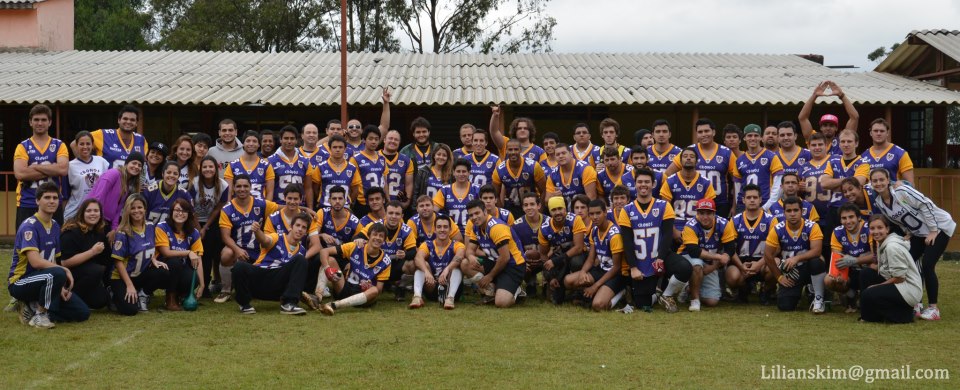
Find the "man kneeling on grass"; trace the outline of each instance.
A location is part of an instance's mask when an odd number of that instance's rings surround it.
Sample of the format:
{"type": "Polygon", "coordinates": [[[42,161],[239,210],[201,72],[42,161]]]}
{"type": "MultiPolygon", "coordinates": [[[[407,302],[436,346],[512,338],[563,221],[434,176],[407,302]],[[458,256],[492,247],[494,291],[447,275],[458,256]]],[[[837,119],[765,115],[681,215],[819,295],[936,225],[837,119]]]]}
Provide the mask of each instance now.
{"type": "Polygon", "coordinates": [[[502,308],[510,307],[515,303],[526,269],[525,261],[518,247],[520,240],[516,232],[504,222],[487,214],[484,203],[477,198],[466,205],[469,220],[465,228],[467,242],[466,258],[461,267],[464,275],[471,283],[475,283],[488,300],[492,295],[495,306],[502,308]]]}
{"type": "Polygon", "coordinates": [[[622,262],[624,249],[619,228],[612,223],[607,217],[606,206],[603,200],[595,199],[588,204],[588,213],[592,223],[592,229],[589,235],[590,247],[588,256],[581,270],[567,275],[564,279],[565,289],[583,289],[584,297],[592,299],[592,307],[594,311],[605,311],[616,305],[622,296],[626,283],[622,262]]]}
{"type": "Polygon", "coordinates": [[[251,229],[261,247],[261,252],[255,263],[237,262],[232,269],[233,284],[236,291],[236,298],[242,314],[255,314],[255,310],[250,304],[251,299],[281,300],[281,314],[302,315],[307,312],[297,305],[303,289],[307,273],[307,262],[304,256],[305,252],[302,241],[311,222],[311,217],[303,212],[293,217],[289,232],[263,233],[259,222],[253,222],[251,229]]]}
{"type": "Polygon", "coordinates": [[[326,248],[320,251],[321,268],[318,278],[317,291],[324,289],[328,281],[333,283],[334,296],[339,300],[321,306],[321,312],[326,315],[333,315],[337,309],[355,306],[364,306],[373,303],[383,290],[391,274],[391,259],[382,249],[388,229],[380,222],[375,222],[368,226],[366,232],[368,240],[364,243],[360,240],[326,248]],[[330,262],[330,256],[336,254],[338,261],[330,262]],[[345,275],[340,269],[346,270],[345,275]]]}
{"type": "Polygon", "coordinates": [[[456,298],[460,292],[460,287],[462,280],[462,272],[459,268],[465,253],[465,247],[462,243],[451,240],[450,235],[453,224],[451,219],[444,215],[436,215],[435,220],[435,239],[425,241],[418,248],[414,261],[416,268],[414,275],[414,296],[408,308],[414,309],[422,307],[424,303],[422,297],[425,286],[428,299],[439,299],[443,304],[444,309],[450,310],[454,309],[456,298]]]}

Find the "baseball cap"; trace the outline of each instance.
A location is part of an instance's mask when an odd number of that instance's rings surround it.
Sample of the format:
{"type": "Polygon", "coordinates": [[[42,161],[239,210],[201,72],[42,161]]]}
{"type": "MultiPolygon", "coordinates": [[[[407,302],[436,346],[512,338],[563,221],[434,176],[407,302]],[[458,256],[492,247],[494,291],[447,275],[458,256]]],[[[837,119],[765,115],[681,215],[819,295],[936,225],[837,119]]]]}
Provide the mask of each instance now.
{"type": "Polygon", "coordinates": [[[704,198],[704,199],[699,200],[696,205],[696,210],[707,210],[716,211],[716,208],[715,203],[712,199],[708,199],[704,198]]]}
{"type": "Polygon", "coordinates": [[[129,154],[125,160],[124,164],[126,164],[133,161],[138,161],[142,164],[146,161],[143,154],[139,152],[134,151],[129,154]]]}
{"type": "Polygon", "coordinates": [[[564,198],[559,196],[551,197],[548,201],[548,210],[552,210],[558,208],[566,208],[564,198]]]}
{"type": "Polygon", "coordinates": [[[150,144],[148,150],[156,150],[165,156],[169,154],[169,151],[167,147],[164,143],[155,141],[150,144]]]}
{"type": "Polygon", "coordinates": [[[836,124],[840,123],[839,122],[838,118],[834,115],[830,114],[826,114],[820,117],[820,123],[829,122],[836,124]]]}
{"type": "Polygon", "coordinates": [[[747,134],[754,133],[762,135],[762,130],[760,126],[756,124],[749,124],[745,126],[743,131],[745,135],[747,134]]]}

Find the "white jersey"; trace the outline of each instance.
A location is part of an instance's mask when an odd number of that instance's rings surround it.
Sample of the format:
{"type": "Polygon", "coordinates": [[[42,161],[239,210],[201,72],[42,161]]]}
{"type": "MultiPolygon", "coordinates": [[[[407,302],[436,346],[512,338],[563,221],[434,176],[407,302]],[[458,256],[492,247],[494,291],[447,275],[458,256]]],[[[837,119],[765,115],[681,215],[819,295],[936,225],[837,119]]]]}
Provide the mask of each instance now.
{"type": "Polygon", "coordinates": [[[111,168],[109,164],[103,157],[93,155],[89,161],[85,162],[77,158],[74,159],[69,162],[68,175],[70,190],[70,197],[67,202],[64,211],[64,219],[72,218],[76,213],[80,205],[101,175],[111,168]]]}
{"type": "Polygon", "coordinates": [[[215,212],[214,207],[222,201],[226,203],[229,184],[223,179],[219,179],[221,192],[216,194],[216,187],[211,188],[207,188],[199,183],[199,177],[193,179],[192,187],[189,191],[195,207],[195,215],[199,223],[206,223],[211,215],[215,212]]]}
{"type": "Polygon", "coordinates": [[[878,196],[874,206],[876,212],[881,213],[910,234],[921,237],[925,237],[934,229],[941,231],[950,237],[954,234],[956,224],[949,213],[937,207],[932,201],[917,190],[907,185],[903,185],[895,189],[891,184],[889,188],[892,200],[890,207],[878,196]]]}

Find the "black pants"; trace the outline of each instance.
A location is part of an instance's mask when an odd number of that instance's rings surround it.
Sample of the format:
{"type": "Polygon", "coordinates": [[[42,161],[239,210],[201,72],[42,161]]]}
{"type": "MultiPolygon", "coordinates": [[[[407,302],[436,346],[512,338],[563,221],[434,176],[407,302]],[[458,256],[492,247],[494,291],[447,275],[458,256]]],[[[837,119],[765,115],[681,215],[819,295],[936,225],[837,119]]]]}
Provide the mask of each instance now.
{"type": "Polygon", "coordinates": [[[689,261],[688,261],[680,255],[675,253],[670,253],[664,260],[664,276],[660,279],[654,276],[649,277],[638,281],[631,278],[631,292],[633,300],[635,306],[641,307],[646,306],[651,306],[656,302],[652,302],[652,296],[656,290],[658,283],[661,279],[665,284],[671,277],[675,277],[682,282],[688,282],[691,275],[693,268],[689,261]]]}
{"type": "Polygon", "coordinates": [[[937,263],[945,251],[950,239],[944,232],[940,232],[936,238],[933,245],[926,245],[923,237],[915,236],[911,236],[910,243],[910,249],[911,255],[918,264],[927,294],[928,304],[938,304],[939,284],[935,269],[937,263]]]}
{"type": "MultiPolygon", "coordinates": [[[[154,290],[169,288],[171,275],[169,271],[164,269],[149,267],[136,277],[131,278],[132,283],[137,290],[143,290],[148,296],[153,294],[154,290]]],[[[137,314],[139,310],[137,301],[131,303],[125,300],[126,284],[120,279],[112,279],[110,284],[113,295],[113,302],[120,314],[130,316],[137,314]]]]}
{"type": "Polygon", "coordinates": [[[88,261],[77,266],[70,268],[74,280],[73,293],[81,298],[87,305],[91,309],[99,309],[107,306],[109,299],[104,278],[107,267],[92,261],[88,261]]]}
{"type": "Polygon", "coordinates": [[[303,290],[307,269],[307,260],[301,255],[297,255],[288,262],[280,267],[271,269],[261,268],[245,262],[237,262],[232,269],[233,282],[237,303],[243,306],[249,306],[251,299],[255,298],[265,300],[279,300],[283,303],[297,303],[303,290]]]}
{"type": "Polygon", "coordinates": [[[720,203],[718,201],[716,205],[717,209],[717,215],[721,216],[724,218],[728,218],[733,205],[728,202],[724,203],[720,203]]]}
{"type": "Polygon", "coordinates": [[[318,281],[319,271],[321,267],[321,263],[319,254],[313,256],[307,260],[307,266],[306,277],[304,283],[303,291],[313,293],[316,289],[318,281]]]}
{"type": "Polygon", "coordinates": [[[89,318],[90,310],[83,300],[74,293],[69,300],[62,300],[61,291],[66,281],[66,273],[61,267],[53,267],[44,269],[32,271],[24,275],[14,283],[8,286],[8,291],[12,297],[25,302],[36,302],[47,310],[52,321],[57,322],[82,322],[89,318]]]}
{"type": "Polygon", "coordinates": [[[179,296],[187,296],[190,292],[190,288],[195,270],[190,264],[189,260],[178,258],[174,259],[170,259],[163,261],[168,265],[170,275],[168,285],[165,287],[167,294],[175,294],[179,296]]]}
{"type": "Polygon", "coordinates": [[[204,253],[201,258],[204,272],[202,276],[206,287],[211,285],[217,268],[220,263],[221,252],[224,246],[220,232],[219,225],[214,223],[201,240],[204,249],[204,253]]]}
{"type": "Polygon", "coordinates": [[[876,271],[870,268],[864,268],[860,273],[860,283],[863,288],[860,299],[861,318],[865,321],[874,322],[909,323],[914,321],[913,309],[904,299],[894,284],[876,285],[886,281],[876,271]]]}
{"type": "Polygon", "coordinates": [[[825,262],[821,258],[818,258],[795,265],[799,273],[799,280],[795,283],[793,287],[787,287],[779,286],[777,297],[777,304],[780,311],[795,311],[801,299],[803,287],[811,282],[811,275],[818,275],[826,272],[827,270],[825,262]]]}

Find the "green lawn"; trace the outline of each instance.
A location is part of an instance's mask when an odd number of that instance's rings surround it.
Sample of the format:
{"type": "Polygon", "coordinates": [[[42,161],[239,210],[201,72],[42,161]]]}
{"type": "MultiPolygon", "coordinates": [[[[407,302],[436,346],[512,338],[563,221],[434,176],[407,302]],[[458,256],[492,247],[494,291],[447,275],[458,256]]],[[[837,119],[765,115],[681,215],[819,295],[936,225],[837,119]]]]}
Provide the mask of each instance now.
{"type": "MultiPolygon", "coordinates": [[[[455,311],[443,311],[434,305],[412,312],[391,297],[369,309],[345,309],[332,318],[312,312],[302,317],[281,316],[276,302],[255,302],[257,315],[241,316],[234,302],[220,306],[204,300],[198,312],[167,313],[155,311],[127,319],[108,312],[96,312],[88,323],[59,325],[53,330],[36,330],[19,324],[14,313],[1,314],[0,359],[3,369],[0,388],[266,388],[552,388],[773,388],[870,386],[874,388],[958,388],[960,333],[960,263],[940,263],[944,320],[896,326],[858,323],[855,316],[836,312],[816,317],[806,312],[780,313],[770,306],[727,304],[698,313],[594,313],[570,306],[558,308],[535,300],[507,311],[461,303],[455,311]],[[941,381],[843,381],[813,380],[783,381],[761,380],[761,365],[796,368],[861,366],[865,368],[949,368],[952,379],[941,381]]],[[[9,269],[9,254],[0,259],[4,270],[9,269]]],[[[5,303],[9,296],[4,288],[0,298],[5,303]]]]}

